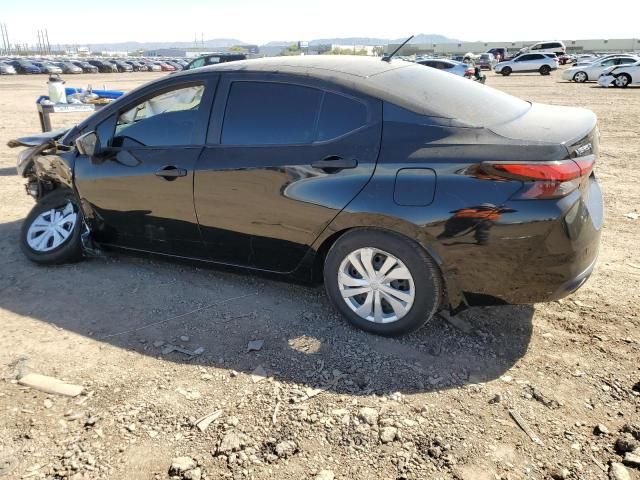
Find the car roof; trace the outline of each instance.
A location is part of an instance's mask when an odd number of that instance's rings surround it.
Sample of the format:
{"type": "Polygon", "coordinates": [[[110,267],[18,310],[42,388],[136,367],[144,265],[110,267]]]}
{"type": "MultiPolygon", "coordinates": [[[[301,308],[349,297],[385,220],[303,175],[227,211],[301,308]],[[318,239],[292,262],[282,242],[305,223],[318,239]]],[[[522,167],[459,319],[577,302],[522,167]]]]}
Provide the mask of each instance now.
{"type": "Polygon", "coordinates": [[[188,72],[208,70],[214,71],[286,73],[323,78],[327,77],[350,78],[356,77],[365,78],[398,68],[407,67],[413,63],[396,60],[389,62],[383,61],[379,58],[345,55],[340,56],[334,55],[327,56],[321,55],[307,56],[269,57],[264,58],[221,63],[190,70],[188,72]]]}

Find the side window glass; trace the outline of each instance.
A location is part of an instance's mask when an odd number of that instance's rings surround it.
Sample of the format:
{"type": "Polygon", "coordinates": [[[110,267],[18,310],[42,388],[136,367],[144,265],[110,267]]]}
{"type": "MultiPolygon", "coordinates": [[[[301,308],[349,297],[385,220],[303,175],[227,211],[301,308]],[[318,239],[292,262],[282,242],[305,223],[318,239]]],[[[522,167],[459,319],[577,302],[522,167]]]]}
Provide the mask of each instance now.
{"type": "Polygon", "coordinates": [[[277,145],[308,144],[313,143],[316,121],[323,92],[314,88],[282,83],[256,82],[239,81],[232,84],[229,92],[223,124],[221,143],[229,145],[277,145]]]}
{"type": "Polygon", "coordinates": [[[350,132],[359,128],[367,123],[367,109],[366,105],[357,100],[340,95],[327,92],[323,100],[321,112],[318,124],[318,131],[317,140],[322,141],[332,139],[350,132]]]}
{"type": "Polygon", "coordinates": [[[189,69],[197,68],[203,66],[205,62],[205,60],[204,58],[200,58],[193,61],[190,66],[189,69]]]}
{"type": "Polygon", "coordinates": [[[191,86],[166,92],[142,102],[119,116],[115,128],[115,133],[112,144],[114,147],[125,146],[127,141],[144,146],[159,146],[190,145],[197,113],[204,91],[204,86],[191,86]]]}

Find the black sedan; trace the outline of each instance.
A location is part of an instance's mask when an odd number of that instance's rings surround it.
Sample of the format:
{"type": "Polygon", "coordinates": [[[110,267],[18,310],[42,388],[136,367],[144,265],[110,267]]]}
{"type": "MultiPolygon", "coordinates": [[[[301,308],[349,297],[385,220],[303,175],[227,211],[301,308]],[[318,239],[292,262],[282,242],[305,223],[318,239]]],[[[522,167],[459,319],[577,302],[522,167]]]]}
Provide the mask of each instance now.
{"type": "Polygon", "coordinates": [[[118,71],[117,66],[105,60],[88,60],[88,63],[98,68],[100,73],[117,73],[118,71]]]}
{"type": "Polygon", "coordinates": [[[71,262],[99,248],[145,252],[252,270],[311,282],[323,281],[332,304],[354,325],[377,334],[398,335],[421,327],[441,308],[455,313],[469,305],[534,303],[562,298],[582,285],[594,269],[602,226],[603,199],[593,171],[598,151],[597,117],[589,110],[530,103],[474,82],[405,61],[339,56],[275,58],[234,62],[177,73],[147,84],[113,102],[68,131],[11,141],[10,146],[30,146],[19,154],[18,169],[37,203],[22,225],[21,244],[26,257],[39,264],[71,262]]]}
{"type": "Polygon", "coordinates": [[[98,73],[99,71],[98,67],[95,66],[85,61],[72,61],[69,63],[71,63],[81,68],[84,73],[98,73]]]}

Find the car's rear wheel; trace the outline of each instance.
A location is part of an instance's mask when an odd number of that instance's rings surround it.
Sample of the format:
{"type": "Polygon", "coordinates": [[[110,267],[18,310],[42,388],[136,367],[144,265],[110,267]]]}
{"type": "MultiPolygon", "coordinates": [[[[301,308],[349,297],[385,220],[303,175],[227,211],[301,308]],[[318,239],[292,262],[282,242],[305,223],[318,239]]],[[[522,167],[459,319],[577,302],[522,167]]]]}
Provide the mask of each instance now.
{"type": "Polygon", "coordinates": [[[549,75],[551,70],[549,66],[547,65],[542,65],[539,70],[539,73],[542,75],[549,75]]]}
{"type": "Polygon", "coordinates": [[[619,75],[615,78],[614,84],[618,87],[626,88],[631,82],[631,77],[627,74],[624,73],[619,75]]]}
{"type": "Polygon", "coordinates": [[[375,229],[355,229],[341,236],[328,252],[324,266],[324,280],[327,294],[334,305],[354,326],[373,333],[386,336],[396,336],[416,330],[428,322],[438,309],[442,295],[442,282],[439,270],[435,263],[423,248],[413,241],[399,234],[375,229]]]}
{"type": "Polygon", "coordinates": [[[500,73],[504,76],[508,76],[512,73],[512,69],[509,67],[503,67],[500,73]]]}
{"type": "Polygon", "coordinates": [[[573,77],[573,80],[577,83],[583,83],[587,81],[588,80],[588,76],[586,72],[580,71],[578,73],[577,71],[573,77]]]}
{"type": "Polygon", "coordinates": [[[21,231],[21,248],[25,255],[32,261],[39,264],[57,264],[73,262],[82,259],[81,231],[82,221],[82,215],[78,208],[73,193],[67,190],[56,190],[43,198],[35,205],[24,221],[21,231]]]}

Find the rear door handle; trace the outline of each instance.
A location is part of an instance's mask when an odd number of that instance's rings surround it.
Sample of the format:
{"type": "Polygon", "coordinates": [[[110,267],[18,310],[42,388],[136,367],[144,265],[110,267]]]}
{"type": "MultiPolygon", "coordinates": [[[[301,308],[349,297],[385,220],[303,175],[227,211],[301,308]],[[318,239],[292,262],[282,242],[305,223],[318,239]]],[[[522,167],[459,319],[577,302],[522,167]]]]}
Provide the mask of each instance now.
{"type": "Polygon", "coordinates": [[[356,168],[358,164],[357,160],[354,158],[344,158],[337,156],[328,156],[321,160],[315,162],[311,164],[312,167],[324,170],[328,173],[332,173],[344,169],[349,169],[356,168]]]}
{"type": "Polygon", "coordinates": [[[165,178],[167,180],[174,180],[179,177],[183,177],[187,175],[187,170],[173,166],[166,166],[156,172],[155,175],[165,178]]]}

